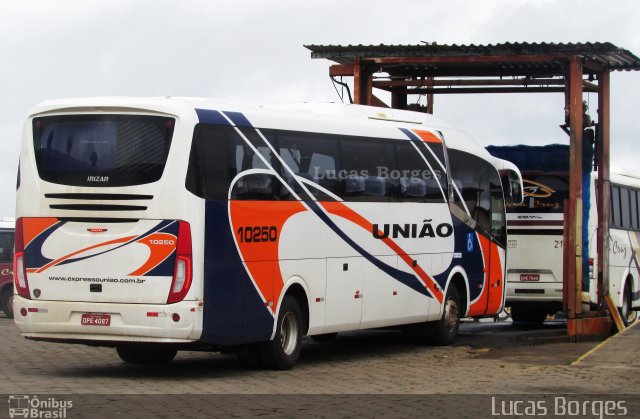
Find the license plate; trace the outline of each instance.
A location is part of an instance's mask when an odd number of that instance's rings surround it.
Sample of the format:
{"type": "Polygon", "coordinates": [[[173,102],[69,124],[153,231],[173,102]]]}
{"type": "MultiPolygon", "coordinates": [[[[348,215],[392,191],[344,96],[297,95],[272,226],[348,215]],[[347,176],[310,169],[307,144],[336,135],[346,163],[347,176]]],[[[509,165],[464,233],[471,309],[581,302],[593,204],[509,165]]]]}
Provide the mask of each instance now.
{"type": "Polygon", "coordinates": [[[540,277],[539,274],[521,274],[520,277],[520,281],[526,282],[530,282],[539,281],[540,277]]]}
{"type": "Polygon", "coordinates": [[[89,326],[110,326],[111,318],[111,314],[93,313],[83,313],[81,319],[81,324],[89,326]]]}

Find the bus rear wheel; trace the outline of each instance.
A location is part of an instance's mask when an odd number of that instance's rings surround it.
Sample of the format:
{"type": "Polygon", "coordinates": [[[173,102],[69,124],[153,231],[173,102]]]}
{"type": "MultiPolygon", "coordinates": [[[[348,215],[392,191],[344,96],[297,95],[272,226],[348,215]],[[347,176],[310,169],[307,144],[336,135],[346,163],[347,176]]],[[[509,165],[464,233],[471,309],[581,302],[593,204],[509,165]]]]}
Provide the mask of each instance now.
{"type": "Polygon", "coordinates": [[[13,306],[13,299],[14,297],[12,288],[2,292],[0,298],[0,307],[4,312],[8,318],[12,319],[14,317],[13,306]]]}
{"type": "Polygon", "coordinates": [[[302,342],[303,325],[301,309],[295,298],[287,295],[283,299],[279,312],[274,339],[270,341],[262,343],[258,345],[258,354],[263,366],[267,368],[279,370],[287,370],[292,368],[296,363],[300,354],[302,342]]]}
{"type": "Polygon", "coordinates": [[[540,325],[544,322],[547,316],[547,311],[546,307],[538,307],[534,304],[515,304],[511,306],[511,315],[513,322],[518,323],[522,323],[540,325]]]}
{"type": "Polygon", "coordinates": [[[622,305],[619,310],[622,318],[626,326],[630,325],[637,319],[638,315],[638,311],[633,311],[632,309],[631,290],[629,285],[627,285],[624,292],[623,297],[622,305]]]}
{"type": "Polygon", "coordinates": [[[156,365],[168,364],[172,362],[177,353],[177,349],[153,348],[142,346],[118,346],[116,349],[118,354],[122,361],[129,363],[139,364],[156,365]]]}
{"type": "Polygon", "coordinates": [[[454,285],[450,285],[444,301],[444,309],[441,319],[437,321],[433,324],[432,339],[432,344],[440,346],[453,344],[457,336],[460,323],[461,309],[459,293],[454,285]]]}

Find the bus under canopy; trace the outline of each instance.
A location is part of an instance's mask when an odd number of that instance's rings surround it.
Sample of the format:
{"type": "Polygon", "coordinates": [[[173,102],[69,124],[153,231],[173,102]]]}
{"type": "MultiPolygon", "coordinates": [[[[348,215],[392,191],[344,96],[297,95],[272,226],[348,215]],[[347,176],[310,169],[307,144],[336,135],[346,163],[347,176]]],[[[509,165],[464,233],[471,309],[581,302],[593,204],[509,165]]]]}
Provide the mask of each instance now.
{"type": "Polygon", "coordinates": [[[224,349],[245,346],[256,348],[265,366],[289,369],[297,360],[303,335],[318,336],[365,328],[402,327],[438,344],[453,343],[461,317],[493,316],[503,308],[505,293],[506,227],[505,196],[517,202],[522,188],[518,167],[490,155],[475,139],[430,115],[395,110],[393,114],[355,105],[299,105],[290,109],[239,106],[198,99],[160,98],[94,98],[49,102],[35,109],[25,126],[17,198],[15,298],[17,328],[28,338],[117,347],[120,357],[127,362],[168,361],[182,348],[224,349]]]}

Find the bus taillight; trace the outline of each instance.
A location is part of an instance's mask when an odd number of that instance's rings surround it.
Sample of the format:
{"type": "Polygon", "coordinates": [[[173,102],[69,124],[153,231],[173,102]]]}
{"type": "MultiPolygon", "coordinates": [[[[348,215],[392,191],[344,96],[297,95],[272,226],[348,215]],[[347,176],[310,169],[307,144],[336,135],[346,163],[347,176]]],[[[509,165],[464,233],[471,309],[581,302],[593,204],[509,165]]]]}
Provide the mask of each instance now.
{"type": "Polygon", "coordinates": [[[24,264],[24,250],[23,227],[23,221],[21,217],[16,221],[15,230],[15,251],[13,271],[14,271],[14,281],[15,287],[19,295],[30,300],[30,295],[26,271],[24,264]]]}
{"type": "Polygon", "coordinates": [[[176,252],[177,250],[175,267],[173,279],[167,303],[175,303],[183,300],[190,288],[192,280],[192,247],[190,229],[190,225],[186,222],[180,220],[176,252]]]}

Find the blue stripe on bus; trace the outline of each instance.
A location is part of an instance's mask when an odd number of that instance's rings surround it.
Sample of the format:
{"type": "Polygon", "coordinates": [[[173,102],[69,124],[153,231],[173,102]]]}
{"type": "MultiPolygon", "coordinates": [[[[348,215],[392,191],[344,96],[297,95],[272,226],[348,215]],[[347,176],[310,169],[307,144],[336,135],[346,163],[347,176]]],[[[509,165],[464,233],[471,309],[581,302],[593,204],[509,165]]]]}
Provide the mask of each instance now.
{"type": "Polygon", "coordinates": [[[422,140],[415,134],[410,130],[405,128],[399,128],[401,132],[402,132],[413,142],[418,143],[422,143],[422,140]]]}
{"type": "Polygon", "coordinates": [[[220,125],[230,125],[226,118],[219,111],[206,109],[202,109],[196,108],[195,110],[198,116],[199,122],[202,123],[220,125]]]}
{"type": "Polygon", "coordinates": [[[61,221],[51,226],[31,240],[24,249],[24,262],[26,268],[40,268],[55,260],[45,257],[42,253],[42,248],[45,242],[55,231],[66,223],[65,221],[61,221]]]}
{"type": "MultiPolygon", "coordinates": [[[[72,263],[102,255],[119,249],[130,244],[138,241],[154,233],[164,231],[177,237],[178,233],[178,227],[179,225],[176,220],[162,220],[161,222],[146,232],[122,244],[113,248],[86,256],[79,256],[81,257],[67,259],[57,264],[59,266],[72,263]]],[[[173,269],[171,272],[163,275],[173,275],[173,269]]]]}
{"type": "Polygon", "coordinates": [[[274,318],[262,300],[244,266],[234,241],[229,223],[228,201],[205,201],[205,216],[204,283],[204,304],[202,342],[223,345],[232,345],[269,340],[273,330],[274,318]]]}
{"type": "Polygon", "coordinates": [[[225,111],[224,114],[225,115],[232,121],[234,125],[240,128],[241,127],[252,128],[253,126],[243,114],[238,112],[225,111]]]}
{"type": "Polygon", "coordinates": [[[422,281],[414,275],[392,267],[381,261],[366,251],[354,241],[335,224],[314,201],[307,201],[306,203],[326,225],[332,229],[337,235],[361,255],[370,262],[387,274],[408,287],[428,297],[432,298],[432,296],[425,287],[422,281]]]}
{"type": "Polygon", "coordinates": [[[482,293],[484,282],[484,260],[481,245],[474,230],[466,224],[457,218],[453,217],[454,235],[454,253],[461,256],[457,259],[453,259],[451,265],[443,272],[433,277],[443,288],[454,266],[460,266],[466,271],[469,289],[469,301],[473,301],[482,293]],[[472,250],[468,252],[468,245],[467,241],[469,232],[472,234],[472,250]]]}

